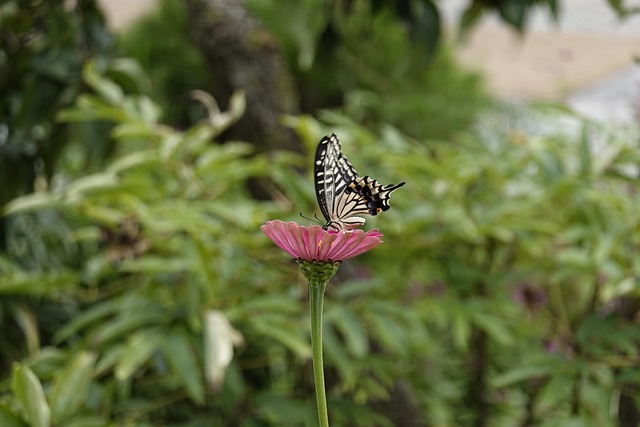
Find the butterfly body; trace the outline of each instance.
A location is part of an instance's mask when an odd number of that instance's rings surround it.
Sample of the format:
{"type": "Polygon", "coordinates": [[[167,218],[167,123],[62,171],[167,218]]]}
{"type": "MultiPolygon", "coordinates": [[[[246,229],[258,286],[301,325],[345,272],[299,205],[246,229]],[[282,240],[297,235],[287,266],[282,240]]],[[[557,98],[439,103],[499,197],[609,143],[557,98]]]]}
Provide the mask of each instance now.
{"type": "Polygon", "coordinates": [[[389,202],[390,194],[406,183],[382,185],[376,180],[368,176],[359,177],[353,166],[342,153],[340,143],[336,135],[323,137],[318,146],[315,159],[315,185],[316,195],[321,211],[327,222],[323,228],[338,230],[351,229],[363,225],[365,220],[361,215],[366,214],[374,216],[390,208],[389,202]]]}

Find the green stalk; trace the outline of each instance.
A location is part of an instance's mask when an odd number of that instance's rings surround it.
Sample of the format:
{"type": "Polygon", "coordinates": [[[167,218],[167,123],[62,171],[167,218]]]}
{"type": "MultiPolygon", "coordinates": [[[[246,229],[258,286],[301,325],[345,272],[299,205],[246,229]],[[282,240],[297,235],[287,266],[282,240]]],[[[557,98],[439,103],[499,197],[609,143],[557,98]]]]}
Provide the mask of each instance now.
{"type": "Polygon", "coordinates": [[[319,423],[319,427],[329,427],[326,394],[325,389],[323,360],[322,337],[322,322],[324,293],[328,282],[320,280],[316,281],[309,281],[311,332],[312,356],[315,390],[319,423]]]}

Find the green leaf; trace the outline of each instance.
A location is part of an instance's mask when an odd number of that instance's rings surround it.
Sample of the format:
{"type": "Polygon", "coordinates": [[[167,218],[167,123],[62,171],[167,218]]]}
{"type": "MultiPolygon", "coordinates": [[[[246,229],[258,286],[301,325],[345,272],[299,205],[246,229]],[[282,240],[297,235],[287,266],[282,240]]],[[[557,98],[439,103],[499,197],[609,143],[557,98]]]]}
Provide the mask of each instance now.
{"type": "Polygon", "coordinates": [[[507,387],[526,380],[537,378],[542,378],[556,373],[559,368],[558,363],[559,360],[557,356],[553,355],[545,355],[536,360],[524,364],[495,377],[491,380],[492,386],[498,388],[507,387]]]}
{"type": "Polygon", "coordinates": [[[31,211],[47,209],[56,207],[60,205],[60,198],[54,194],[48,193],[34,193],[19,197],[12,200],[5,205],[2,210],[2,215],[9,215],[31,211]]]}
{"type": "Polygon", "coordinates": [[[35,375],[27,366],[17,363],[13,367],[11,388],[22,408],[26,419],[31,427],[48,427],[51,425],[50,420],[50,410],[45,397],[42,385],[39,380],[35,375]]]}
{"type": "Polygon", "coordinates": [[[20,417],[1,404],[0,405],[0,426],[5,427],[28,427],[26,423],[20,419],[20,417]]]}
{"type": "Polygon", "coordinates": [[[333,327],[323,328],[323,346],[326,359],[331,362],[331,365],[335,367],[339,372],[345,388],[353,388],[357,381],[360,371],[346,352],[344,346],[340,341],[333,327]]]}
{"type": "Polygon", "coordinates": [[[115,368],[115,375],[118,380],[124,381],[131,377],[153,354],[164,342],[166,339],[160,332],[154,329],[146,329],[136,333],[129,338],[124,353],[115,368]]]}
{"type": "Polygon", "coordinates": [[[88,85],[111,104],[116,105],[120,104],[124,99],[124,94],[120,86],[110,80],[106,79],[99,74],[96,67],[96,63],[93,61],[89,61],[83,69],[83,76],[88,85]]]}
{"type": "Polygon", "coordinates": [[[204,405],[205,392],[204,383],[202,379],[203,374],[197,361],[194,351],[187,338],[183,333],[177,332],[172,332],[164,344],[164,354],[179,380],[184,386],[190,398],[198,404],[204,405]]]}
{"type": "Polygon", "coordinates": [[[283,319],[269,319],[264,317],[261,319],[255,319],[253,323],[255,330],[259,333],[277,341],[298,355],[300,358],[307,359],[311,357],[311,352],[310,343],[305,340],[299,333],[299,328],[292,326],[291,323],[283,319]]]}
{"type": "Polygon", "coordinates": [[[400,354],[407,354],[408,350],[406,329],[398,322],[395,319],[380,312],[374,312],[369,315],[368,319],[371,323],[375,332],[375,338],[377,339],[389,349],[400,354]]]}
{"type": "Polygon", "coordinates": [[[76,357],[71,360],[55,380],[53,386],[51,397],[51,412],[52,418],[55,423],[61,423],[69,418],[84,403],[87,398],[90,384],[92,380],[94,365],[97,357],[95,354],[87,352],[80,352],[76,357]]]}
{"type": "Polygon", "coordinates": [[[76,314],[69,323],[68,323],[62,328],[58,330],[54,337],[54,342],[58,344],[90,325],[97,322],[106,317],[116,313],[121,309],[122,303],[121,299],[114,299],[109,301],[91,306],[90,308],[83,312],[76,314]]]}
{"type": "Polygon", "coordinates": [[[100,376],[115,366],[124,355],[126,349],[124,345],[111,345],[101,354],[99,359],[95,366],[94,373],[96,376],[100,376]]]}
{"type": "Polygon", "coordinates": [[[139,62],[131,58],[126,57],[124,58],[115,58],[111,61],[109,71],[110,74],[118,74],[123,77],[127,78],[137,86],[138,90],[142,93],[148,93],[152,91],[152,84],[147,74],[139,62]]]}
{"type": "Polygon", "coordinates": [[[129,334],[130,331],[134,330],[146,325],[153,325],[165,323],[168,319],[166,313],[163,313],[162,310],[156,307],[151,307],[132,313],[125,313],[102,326],[96,331],[92,339],[97,345],[129,334]]]}
{"type": "Polygon", "coordinates": [[[78,286],[80,282],[80,276],[77,272],[69,271],[59,271],[61,272],[41,273],[22,272],[5,275],[0,281],[0,294],[15,294],[36,296],[43,295],[52,295],[57,294],[63,290],[69,290],[78,286]]]}
{"type": "Polygon", "coordinates": [[[108,168],[108,172],[116,174],[131,169],[136,169],[143,165],[150,167],[159,162],[157,150],[141,150],[129,154],[114,161],[111,164],[108,168]]]}
{"type": "Polygon", "coordinates": [[[590,175],[593,168],[592,165],[593,164],[590,146],[590,141],[589,130],[588,126],[584,124],[581,129],[580,139],[578,146],[578,151],[581,169],[581,172],[586,176],[590,175]]]}
{"type": "Polygon", "coordinates": [[[452,314],[452,327],[453,341],[457,349],[465,349],[468,345],[471,334],[471,325],[468,317],[466,312],[461,309],[460,307],[456,307],[452,314]]]}
{"type": "Polygon", "coordinates": [[[411,25],[411,35],[413,40],[423,45],[426,49],[429,58],[435,53],[440,40],[441,31],[440,16],[437,6],[430,0],[424,0],[422,1],[415,1],[411,3],[412,8],[411,25]]]}
{"type": "Polygon", "coordinates": [[[507,329],[505,321],[494,315],[479,310],[470,311],[473,320],[478,327],[486,332],[488,336],[502,345],[510,345],[514,342],[513,338],[507,329]]]}
{"type": "Polygon", "coordinates": [[[117,186],[118,182],[117,176],[112,173],[99,173],[97,174],[91,175],[74,180],[67,188],[65,195],[67,198],[73,201],[81,200],[85,195],[87,193],[101,191],[108,189],[111,189],[117,186]]]}
{"type": "Polygon", "coordinates": [[[506,22],[510,24],[519,30],[522,30],[529,6],[529,0],[507,0],[499,3],[499,12],[506,22]]]}
{"type": "Polygon", "coordinates": [[[326,320],[331,320],[334,324],[337,330],[341,333],[344,338],[346,346],[350,353],[357,358],[361,358],[367,355],[369,351],[368,341],[368,337],[357,316],[349,307],[342,305],[337,305],[327,312],[325,316],[326,320]]]}

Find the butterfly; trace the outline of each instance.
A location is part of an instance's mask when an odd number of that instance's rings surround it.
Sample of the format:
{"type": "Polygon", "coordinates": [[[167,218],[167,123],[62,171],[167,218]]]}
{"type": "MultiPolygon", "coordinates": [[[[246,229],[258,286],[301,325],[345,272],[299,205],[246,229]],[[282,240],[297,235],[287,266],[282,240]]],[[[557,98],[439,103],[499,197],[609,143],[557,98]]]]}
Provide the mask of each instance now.
{"type": "Polygon", "coordinates": [[[340,143],[336,134],[323,137],[319,143],[316,151],[314,172],[316,197],[321,211],[327,222],[323,229],[346,230],[360,226],[365,223],[365,219],[359,216],[363,214],[376,215],[390,208],[389,202],[390,194],[406,183],[382,185],[376,180],[368,176],[359,177],[353,166],[342,153],[340,143]]]}

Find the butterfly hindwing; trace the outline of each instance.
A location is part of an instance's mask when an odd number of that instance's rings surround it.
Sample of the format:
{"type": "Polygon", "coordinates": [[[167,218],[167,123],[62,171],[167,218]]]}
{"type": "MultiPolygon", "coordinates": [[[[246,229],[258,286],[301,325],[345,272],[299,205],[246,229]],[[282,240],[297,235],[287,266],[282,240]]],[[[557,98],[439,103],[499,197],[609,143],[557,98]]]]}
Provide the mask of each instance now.
{"type": "Polygon", "coordinates": [[[390,206],[388,201],[391,193],[405,183],[382,185],[368,176],[358,177],[354,167],[342,153],[340,143],[336,135],[332,134],[331,136],[326,136],[320,141],[316,153],[314,172],[315,172],[315,185],[316,195],[320,209],[327,222],[324,228],[345,229],[353,228],[364,224],[365,219],[357,216],[363,214],[376,215],[381,212],[388,210],[390,206]]]}

